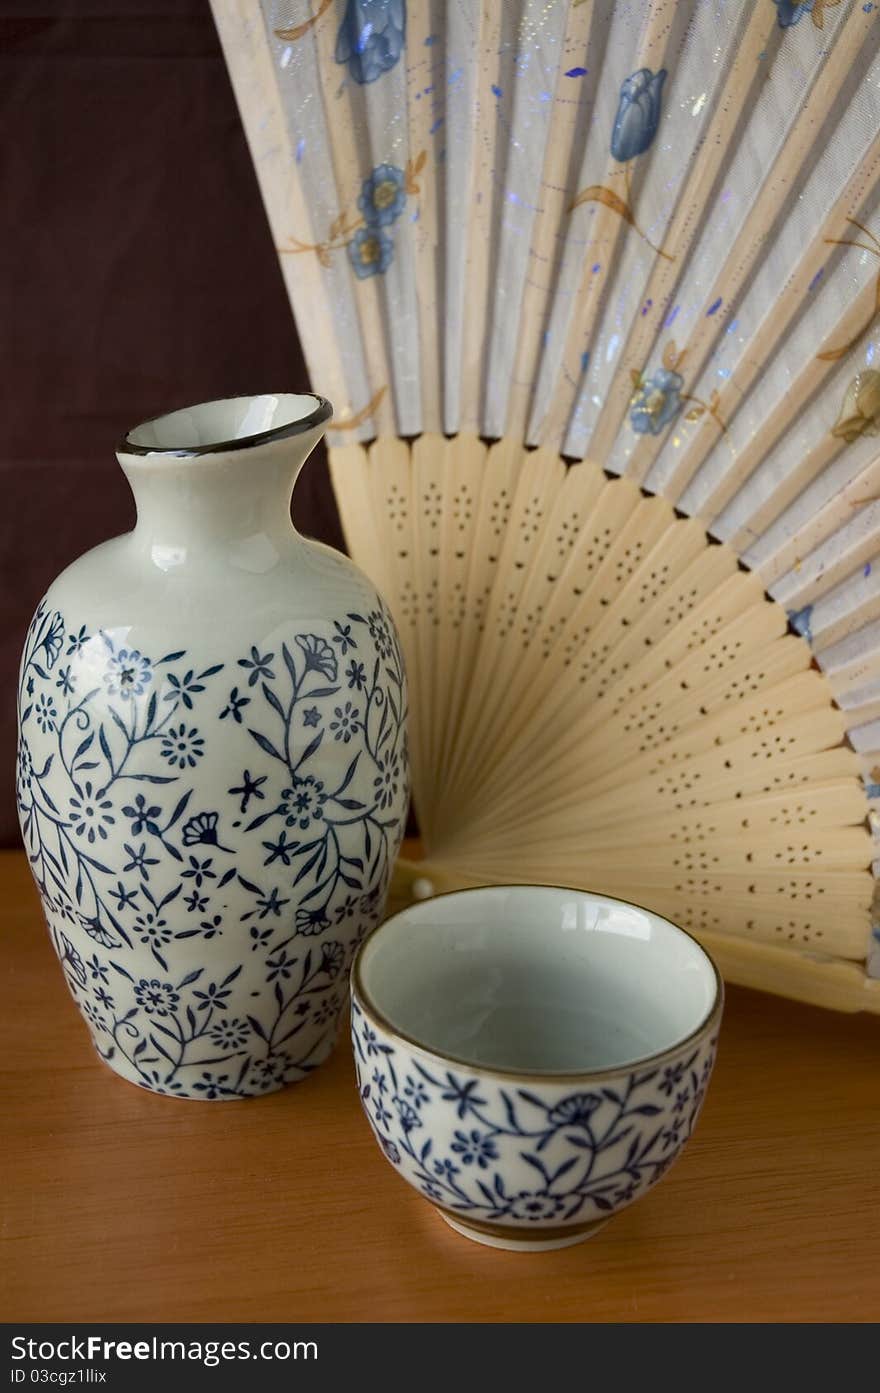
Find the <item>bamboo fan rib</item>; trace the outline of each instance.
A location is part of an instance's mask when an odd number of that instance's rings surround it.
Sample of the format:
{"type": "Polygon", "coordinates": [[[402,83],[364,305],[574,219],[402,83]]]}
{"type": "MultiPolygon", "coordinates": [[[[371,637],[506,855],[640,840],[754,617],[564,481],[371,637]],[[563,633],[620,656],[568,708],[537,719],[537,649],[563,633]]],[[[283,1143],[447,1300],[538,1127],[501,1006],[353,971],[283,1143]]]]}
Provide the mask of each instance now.
{"type": "MultiPolygon", "coordinates": [[[[313,382],[336,403],[334,477],[352,551],[396,604],[420,707],[412,744],[420,818],[433,857],[454,858],[460,874],[501,875],[506,846],[531,877],[535,809],[564,866],[586,836],[608,875],[624,873],[597,834],[628,823],[644,847],[663,847],[688,790],[663,781],[694,776],[699,807],[770,798],[790,787],[825,789],[828,867],[851,927],[846,942],[817,942],[799,862],[777,884],[765,856],[771,833],[753,851],[762,876],[743,904],[724,886],[725,920],[705,932],[737,934],[784,985],[794,950],[864,961],[870,940],[866,850],[856,865],[855,795],[880,823],[880,6],[842,0],[715,5],[668,0],[635,7],[608,0],[448,0],[213,0],[213,7],[313,382]],[[589,798],[566,788],[570,771],[590,763],[589,798]],[[733,769],[698,742],[720,736],[733,769]],[[748,740],[794,740],[759,757],[748,740]],[[786,615],[825,674],[810,673],[807,647],[786,631],[786,615]],[[376,440],[369,467],[349,443],[376,440]],[[524,753],[543,719],[540,761],[524,753]],[[740,714],[750,723],[735,742],[730,724],[740,714]],[[769,907],[787,899],[793,924],[769,907]],[[762,757],[778,782],[761,784],[762,757]]],[[[681,919],[703,915],[703,896],[659,887],[660,852],[639,862],[647,894],[672,893],[681,919]]],[[[800,959],[798,969],[852,1006],[851,978],[800,959]]],[[[720,822],[712,833],[730,875],[741,830],[720,822]]]]}

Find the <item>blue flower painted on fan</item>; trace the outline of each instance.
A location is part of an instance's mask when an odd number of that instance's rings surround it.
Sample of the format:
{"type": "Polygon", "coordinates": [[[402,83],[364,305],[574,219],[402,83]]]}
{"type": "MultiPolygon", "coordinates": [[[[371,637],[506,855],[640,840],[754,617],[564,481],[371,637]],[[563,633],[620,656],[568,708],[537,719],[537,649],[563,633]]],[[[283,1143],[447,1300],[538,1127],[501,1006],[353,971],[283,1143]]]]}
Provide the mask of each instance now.
{"type": "Polygon", "coordinates": [[[348,256],[358,279],[366,279],[378,274],[385,274],[392,260],[394,248],[391,238],[378,229],[372,228],[362,228],[357,231],[348,245],[348,256]]]}
{"type": "Polygon", "coordinates": [[[812,634],[811,625],[813,609],[813,605],[809,604],[800,609],[788,612],[788,619],[792,628],[809,642],[812,642],[812,634]]]}
{"type": "Polygon", "coordinates": [[[639,434],[658,435],[678,412],[681,406],[681,391],[684,379],[677,372],[663,368],[656,370],[652,377],[641,382],[631,398],[629,416],[633,430],[639,434]]]}
{"type": "Polygon", "coordinates": [[[667,72],[664,68],[655,73],[647,68],[638,70],[626,79],[621,86],[619,103],[611,137],[611,151],[613,158],[621,162],[626,162],[645,152],[653,141],[660,120],[662,91],[667,72]]]}
{"type": "Polygon", "coordinates": [[[779,28],[784,29],[797,25],[804,16],[809,14],[812,18],[814,26],[820,29],[824,29],[824,10],[840,4],[840,0],[772,0],[776,6],[779,28]]]}
{"type": "Polygon", "coordinates": [[[774,0],[777,10],[777,15],[779,27],[784,29],[798,24],[803,16],[811,12],[813,8],[813,0],[804,0],[800,3],[792,3],[792,0],[774,0]]]}
{"type": "Polygon", "coordinates": [[[337,63],[346,64],[351,77],[359,84],[367,84],[375,81],[395,66],[403,51],[405,41],[406,11],[405,0],[348,0],[337,36],[335,55],[337,63]]]}
{"type": "Polygon", "coordinates": [[[403,212],[406,202],[406,183],[404,171],[392,164],[379,164],[363,182],[361,194],[358,199],[358,206],[368,227],[381,227],[391,225],[403,212]]]}

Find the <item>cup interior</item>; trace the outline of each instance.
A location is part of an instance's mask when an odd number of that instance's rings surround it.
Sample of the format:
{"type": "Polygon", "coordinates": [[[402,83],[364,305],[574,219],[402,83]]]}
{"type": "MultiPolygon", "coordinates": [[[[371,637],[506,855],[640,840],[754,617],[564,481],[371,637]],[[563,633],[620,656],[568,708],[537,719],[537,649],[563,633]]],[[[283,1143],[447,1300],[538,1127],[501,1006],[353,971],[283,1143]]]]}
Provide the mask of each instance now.
{"type": "Polygon", "coordinates": [[[583,1073],[631,1064],[667,1050],[686,1039],[704,1023],[718,999],[719,983],[714,964],[694,939],[657,914],[620,901],[581,891],[543,887],[503,886],[453,893],[414,905],[385,922],[365,943],[356,965],[354,986],[364,1005],[404,1038],[435,1054],[463,1063],[520,1073],[583,1073]]]}
{"type": "Polygon", "coordinates": [[[314,416],[321,405],[321,399],[311,394],[265,393],[257,395],[216,400],[177,410],[142,424],[128,433],[125,444],[141,449],[161,451],[215,449],[219,446],[290,429],[314,416]]]}

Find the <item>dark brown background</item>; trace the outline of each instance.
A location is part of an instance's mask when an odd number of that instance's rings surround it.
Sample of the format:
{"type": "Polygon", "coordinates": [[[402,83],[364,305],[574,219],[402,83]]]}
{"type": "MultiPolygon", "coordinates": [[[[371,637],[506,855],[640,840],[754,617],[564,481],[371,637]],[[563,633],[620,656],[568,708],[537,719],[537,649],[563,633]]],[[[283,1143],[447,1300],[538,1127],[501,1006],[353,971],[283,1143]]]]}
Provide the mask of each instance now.
{"type": "MultiPolygon", "coordinates": [[[[170,407],[248,391],[302,389],[306,372],[252,166],[207,0],[22,0],[14,5],[0,1],[0,99],[2,172],[0,306],[0,464],[3,506],[0,527],[0,845],[18,842],[13,790],[15,672],[25,628],[42,593],[60,570],[86,549],[133,525],[133,503],[112,449],[127,428],[170,407]]],[[[294,500],[297,523],[306,533],[342,545],[323,455],[304,471],[294,500]]]]}

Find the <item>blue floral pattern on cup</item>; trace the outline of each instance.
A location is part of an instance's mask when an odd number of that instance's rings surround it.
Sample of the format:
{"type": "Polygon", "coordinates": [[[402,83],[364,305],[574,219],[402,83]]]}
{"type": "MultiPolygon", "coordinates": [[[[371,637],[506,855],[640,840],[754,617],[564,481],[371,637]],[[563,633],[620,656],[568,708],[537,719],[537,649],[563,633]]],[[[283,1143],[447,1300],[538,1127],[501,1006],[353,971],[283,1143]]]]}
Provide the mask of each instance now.
{"type": "Polygon", "coordinates": [[[661,113],[662,90],[667,74],[664,68],[655,73],[644,67],[626,78],[621,87],[618,107],[611,135],[611,155],[620,162],[626,162],[643,153],[650,147],[657,130],[661,113]]]}
{"type": "Polygon", "coordinates": [[[259,1094],[306,1075],[330,1052],[348,995],[347,971],[358,942],[379,919],[404,824],[408,788],[405,679],[396,633],[379,599],[373,611],[346,614],[320,632],[294,632],[274,647],[252,646],[230,662],[199,662],[183,650],[148,655],[115,631],[93,631],[42,603],[31,624],[21,666],[17,795],[23,838],[64,974],[102,1057],[127,1078],[157,1092],[210,1100],[259,1094]],[[221,773],[222,796],[206,804],[202,768],[221,773]],[[357,660],[356,680],[343,670],[343,653],[357,660]]]}
{"type": "Polygon", "coordinates": [[[336,63],[347,65],[350,76],[359,84],[369,84],[379,79],[396,65],[404,49],[406,25],[406,0],[348,0],[337,36],[335,52],[336,63]]]}
{"type": "Polygon", "coordinates": [[[586,1225],[604,1218],[643,1195],[668,1169],[693,1131],[712,1072],[717,1042],[717,1019],[697,1037],[654,1063],[599,1075],[589,1086],[537,1080],[528,1086],[462,1065],[451,1068],[432,1062],[429,1055],[407,1047],[365,1015],[357,998],[352,1001],[352,1032],[361,1104],[385,1156],[411,1185],[455,1219],[496,1225],[502,1231],[586,1225]]]}

